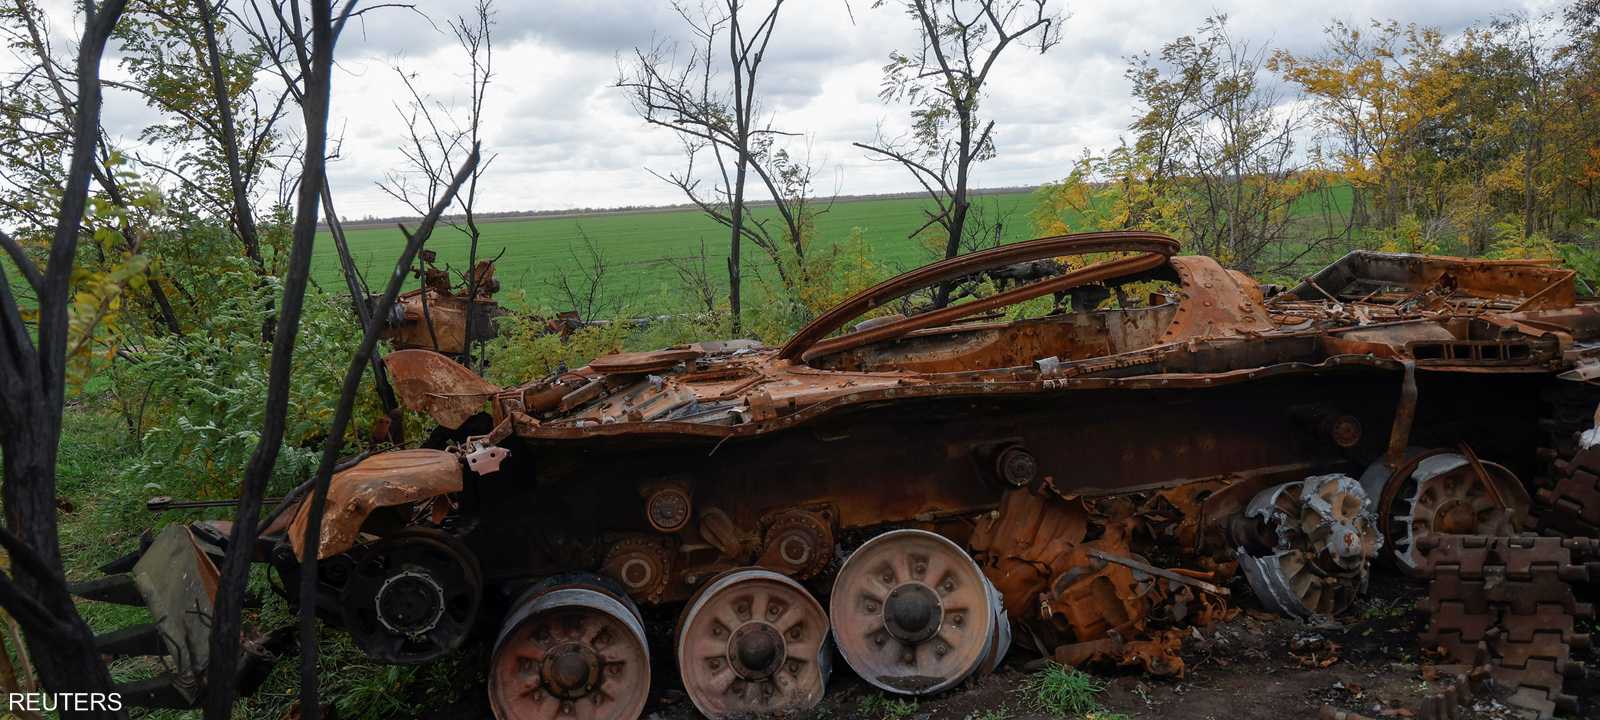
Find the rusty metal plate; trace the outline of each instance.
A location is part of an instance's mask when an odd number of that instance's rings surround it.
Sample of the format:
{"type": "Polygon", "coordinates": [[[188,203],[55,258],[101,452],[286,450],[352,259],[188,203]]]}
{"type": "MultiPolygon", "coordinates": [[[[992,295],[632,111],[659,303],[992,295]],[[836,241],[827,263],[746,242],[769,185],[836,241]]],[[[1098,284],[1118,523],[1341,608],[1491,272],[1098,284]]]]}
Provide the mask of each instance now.
{"type": "MultiPolygon", "coordinates": [[[[368,515],[378,508],[412,503],[462,490],[462,472],[459,457],[441,450],[416,449],[397,451],[375,455],[333,477],[329,488],[320,538],[319,557],[324,558],[341,553],[353,546],[368,515]]],[[[303,557],[305,528],[309,521],[310,503],[302,502],[293,522],[289,525],[289,540],[296,555],[303,557]]]]}
{"type": "Polygon", "coordinates": [[[587,366],[592,370],[602,375],[621,374],[638,374],[669,369],[681,363],[694,360],[702,356],[702,352],[696,349],[682,348],[643,352],[617,353],[596,358],[587,366]]]}
{"type": "Polygon", "coordinates": [[[199,547],[189,529],[181,525],[171,525],[162,531],[133,568],[134,580],[159,629],[168,656],[176,662],[171,685],[187,699],[193,702],[200,694],[208,667],[211,632],[211,615],[219,581],[218,570],[208,556],[199,547]]]}
{"type": "Polygon", "coordinates": [[[499,387],[487,381],[444,355],[426,350],[413,349],[394,352],[383,358],[397,396],[406,408],[428,414],[442,425],[452,429],[458,428],[470,417],[482,411],[487,401],[502,391],[499,387]]]}
{"type": "Polygon", "coordinates": [[[1177,314],[1162,339],[1167,342],[1177,342],[1205,338],[1232,338],[1264,333],[1275,329],[1266,309],[1258,300],[1259,288],[1254,294],[1241,284],[1236,276],[1211,258],[1203,256],[1178,256],[1168,259],[1179,275],[1181,287],[1177,314]]]}

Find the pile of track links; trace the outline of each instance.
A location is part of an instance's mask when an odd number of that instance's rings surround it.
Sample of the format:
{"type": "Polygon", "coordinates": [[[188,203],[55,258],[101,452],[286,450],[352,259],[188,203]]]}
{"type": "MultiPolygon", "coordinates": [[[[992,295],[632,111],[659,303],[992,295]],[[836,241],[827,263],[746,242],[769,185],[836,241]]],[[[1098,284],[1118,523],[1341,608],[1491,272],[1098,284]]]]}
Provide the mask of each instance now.
{"type": "MultiPolygon", "coordinates": [[[[1423,548],[1432,564],[1432,578],[1426,606],[1432,617],[1421,638],[1425,651],[1434,654],[1441,674],[1477,678],[1480,691],[1485,674],[1505,703],[1529,717],[1544,719],[1577,712],[1577,697],[1564,692],[1565,679],[1583,677],[1583,663],[1572,659],[1572,650],[1586,648],[1590,637],[1577,631],[1577,620],[1593,617],[1593,606],[1578,602],[1572,583],[1588,583],[1592,572],[1600,575],[1600,540],[1585,538],[1438,535],[1428,539],[1431,546],[1423,548]]],[[[1456,718],[1456,704],[1426,699],[1419,717],[1456,718]]]]}
{"type": "MultiPolygon", "coordinates": [[[[1454,679],[1444,692],[1423,698],[1414,715],[1420,718],[1454,718],[1479,695],[1494,695],[1524,716],[1540,720],[1577,712],[1577,698],[1566,691],[1567,681],[1584,678],[1585,668],[1571,653],[1588,647],[1590,636],[1578,631],[1578,621],[1593,618],[1594,606],[1578,601],[1578,592],[1593,593],[1592,581],[1600,581],[1600,413],[1592,387],[1583,392],[1557,391],[1544,398],[1551,411],[1541,422],[1551,446],[1541,452],[1547,469],[1534,485],[1539,536],[1498,537],[1465,535],[1435,535],[1420,539],[1419,548],[1429,558],[1431,583],[1425,607],[1432,617],[1421,639],[1424,651],[1434,658],[1438,675],[1454,679]]],[[[1362,716],[1324,706],[1322,720],[1363,720],[1362,716]]]]}
{"type": "MultiPolygon", "coordinates": [[[[1434,535],[1419,542],[1431,565],[1429,593],[1422,606],[1431,614],[1428,626],[1420,638],[1424,653],[1432,659],[1434,673],[1445,680],[1442,690],[1422,698],[1409,716],[1426,720],[1455,720],[1480,697],[1493,697],[1522,717],[1541,720],[1578,712],[1577,697],[1564,691],[1567,680],[1584,677],[1584,663],[1572,658],[1572,651],[1588,648],[1590,636],[1578,631],[1578,621],[1594,617],[1594,606],[1578,601],[1575,585],[1600,580],[1600,539],[1524,536],[1434,535]]],[[[1320,720],[1372,720],[1366,716],[1324,705],[1320,720]]]]}

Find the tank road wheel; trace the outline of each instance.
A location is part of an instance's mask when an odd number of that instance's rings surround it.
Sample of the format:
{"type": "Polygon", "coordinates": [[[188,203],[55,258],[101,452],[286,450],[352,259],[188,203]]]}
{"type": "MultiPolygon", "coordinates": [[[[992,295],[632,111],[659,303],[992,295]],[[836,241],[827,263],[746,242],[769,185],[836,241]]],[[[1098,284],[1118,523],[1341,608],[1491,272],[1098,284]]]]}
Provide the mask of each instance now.
{"type": "Polygon", "coordinates": [[[677,627],[677,659],[684,687],[697,709],[710,719],[796,715],[815,706],[824,696],[832,652],[827,614],[806,589],[792,579],[770,570],[750,568],[723,573],[706,585],[686,607],[677,627]]]}
{"type": "Polygon", "coordinates": [[[619,599],[592,587],[566,586],[523,596],[503,627],[490,660],[488,693],[496,720],[548,720],[572,718],[576,720],[634,720],[642,713],[650,687],[650,660],[642,620],[619,599]]]}
{"type": "Polygon", "coordinates": [[[1359,483],[1346,475],[1337,474],[1312,477],[1262,490],[1247,507],[1246,517],[1257,521],[1270,539],[1270,552],[1256,556],[1241,548],[1237,556],[1254,593],[1268,610],[1303,618],[1315,614],[1335,615],[1347,609],[1359,593],[1365,590],[1372,558],[1383,542],[1370,506],[1371,502],[1359,483]]]}
{"type": "Polygon", "coordinates": [[[1003,596],[985,575],[984,580],[987,587],[994,610],[995,625],[991,635],[990,649],[978,672],[978,676],[987,676],[997,668],[1011,648],[1013,638],[1011,626],[1003,602],[1003,596]]]}
{"type": "MultiPolygon", "coordinates": [[[[1402,465],[1385,484],[1378,512],[1381,530],[1389,542],[1388,553],[1398,567],[1409,574],[1420,576],[1428,574],[1432,564],[1418,546],[1427,537],[1438,534],[1508,536],[1517,534],[1526,524],[1530,500],[1522,483],[1509,469],[1494,463],[1481,462],[1482,476],[1465,455],[1449,450],[1435,450],[1417,455],[1402,465]]],[[[1376,463],[1367,473],[1388,477],[1384,467],[1376,463]]]]}
{"type": "Polygon", "coordinates": [[[417,529],[384,538],[359,552],[340,597],[345,625],[357,645],[370,657],[396,664],[419,664],[437,659],[458,648],[475,623],[482,595],[482,582],[478,564],[471,552],[450,536],[441,532],[417,529]]]}
{"type": "Polygon", "coordinates": [[[846,662],[866,681],[886,691],[914,695],[931,694],[953,686],[980,669],[999,642],[995,635],[997,612],[995,596],[975,562],[958,545],[930,531],[897,530],[873,538],[849,556],[838,573],[830,600],[830,612],[835,640],[846,662]]]}

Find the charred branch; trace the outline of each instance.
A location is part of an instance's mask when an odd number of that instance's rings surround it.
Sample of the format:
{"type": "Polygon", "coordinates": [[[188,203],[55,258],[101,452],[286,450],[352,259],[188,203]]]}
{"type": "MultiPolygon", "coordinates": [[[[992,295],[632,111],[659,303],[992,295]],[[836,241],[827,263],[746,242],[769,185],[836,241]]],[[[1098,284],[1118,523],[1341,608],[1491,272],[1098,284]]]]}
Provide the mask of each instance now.
{"type": "MultiPolygon", "coordinates": [[[[380,323],[367,324],[360,345],[346,370],[336,411],[315,476],[317,482],[310,491],[308,520],[301,561],[300,634],[301,642],[301,702],[302,717],[315,720],[320,716],[316,637],[317,578],[322,525],[333,468],[337,463],[364,368],[369,362],[381,330],[380,323]]],[[[479,149],[475,146],[414,233],[405,232],[406,246],[391,275],[384,293],[374,312],[381,318],[393,307],[403,285],[407,270],[415,261],[416,255],[431,235],[440,218],[455,200],[457,193],[473,174],[479,161],[479,149]]]]}

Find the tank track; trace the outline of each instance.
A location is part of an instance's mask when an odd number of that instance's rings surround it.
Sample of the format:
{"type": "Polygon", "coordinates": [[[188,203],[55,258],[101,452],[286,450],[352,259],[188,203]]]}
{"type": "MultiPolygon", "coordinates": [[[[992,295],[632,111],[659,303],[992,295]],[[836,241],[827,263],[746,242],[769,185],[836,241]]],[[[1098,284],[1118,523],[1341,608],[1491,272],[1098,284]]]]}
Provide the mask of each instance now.
{"type": "Polygon", "coordinates": [[[1438,651],[1444,664],[1475,666],[1486,659],[1495,684],[1510,693],[1505,702],[1542,719],[1577,711],[1577,698],[1564,690],[1565,679],[1584,675],[1583,663],[1572,658],[1572,650],[1588,647],[1589,636],[1577,630],[1577,620],[1593,617],[1593,606],[1578,601],[1571,583],[1589,581],[1593,559],[1600,553],[1600,541],[1591,538],[1509,537],[1442,535],[1431,543],[1434,568],[1426,606],[1432,617],[1421,639],[1425,649],[1438,651]]]}
{"type": "Polygon", "coordinates": [[[1539,424],[1547,436],[1546,447],[1539,450],[1544,468],[1534,482],[1540,532],[1578,537],[1600,537],[1600,446],[1583,448],[1582,434],[1594,427],[1596,406],[1600,391],[1585,385],[1564,384],[1542,392],[1542,403],[1545,409],[1539,424]]]}
{"type": "Polygon", "coordinates": [[[1552,456],[1549,461],[1549,474],[1541,482],[1536,497],[1540,507],[1539,527],[1542,532],[1573,536],[1600,537],[1600,445],[1587,448],[1577,448],[1573,455],[1563,456],[1558,449],[1545,452],[1552,456]]]}

